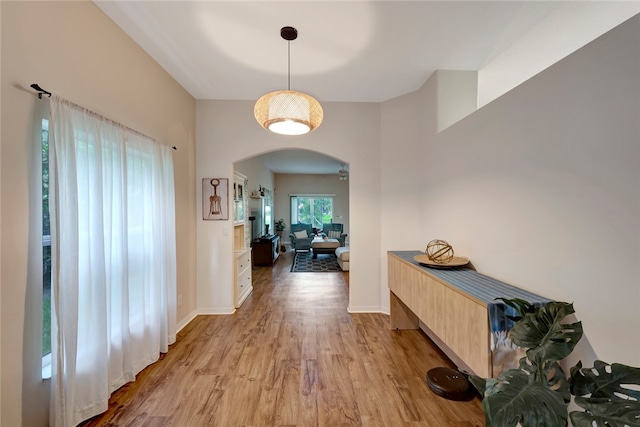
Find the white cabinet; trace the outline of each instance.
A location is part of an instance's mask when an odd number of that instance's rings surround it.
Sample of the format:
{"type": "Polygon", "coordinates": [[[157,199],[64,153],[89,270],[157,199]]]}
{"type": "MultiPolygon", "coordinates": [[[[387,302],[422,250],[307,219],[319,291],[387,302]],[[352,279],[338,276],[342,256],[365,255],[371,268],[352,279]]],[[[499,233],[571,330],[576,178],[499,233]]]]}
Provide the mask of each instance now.
{"type": "Polygon", "coordinates": [[[239,308],[253,290],[252,283],[252,272],[251,249],[244,250],[235,251],[235,275],[234,298],[234,303],[236,308],[239,308]]]}
{"type": "Polygon", "coordinates": [[[243,175],[237,172],[234,174],[233,197],[234,246],[234,262],[235,266],[234,291],[234,304],[236,308],[239,308],[252,291],[252,253],[249,247],[247,234],[248,228],[246,224],[248,220],[246,187],[247,189],[247,178],[243,175]]]}
{"type": "Polygon", "coordinates": [[[233,202],[234,224],[244,224],[246,220],[246,205],[247,201],[246,188],[247,178],[243,175],[236,172],[234,175],[233,196],[233,202]]]}
{"type": "Polygon", "coordinates": [[[234,175],[232,208],[233,212],[234,240],[234,250],[237,251],[247,249],[250,245],[251,231],[248,222],[248,196],[246,192],[248,179],[243,175],[235,171],[234,175]]]}

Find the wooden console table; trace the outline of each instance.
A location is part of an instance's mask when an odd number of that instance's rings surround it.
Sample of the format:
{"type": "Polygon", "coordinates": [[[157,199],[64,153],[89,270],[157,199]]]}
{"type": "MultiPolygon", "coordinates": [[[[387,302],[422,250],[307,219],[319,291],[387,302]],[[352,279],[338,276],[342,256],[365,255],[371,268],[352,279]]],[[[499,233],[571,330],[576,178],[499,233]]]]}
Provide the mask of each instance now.
{"type": "Polygon", "coordinates": [[[493,377],[494,370],[491,348],[491,323],[501,322],[495,317],[496,312],[504,314],[504,304],[494,299],[498,297],[513,298],[521,298],[532,303],[544,303],[547,299],[481,274],[466,266],[447,269],[428,268],[421,265],[412,258],[423,251],[389,251],[388,256],[388,281],[390,292],[390,325],[392,329],[422,329],[457,366],[485,378],[493,377]]]}

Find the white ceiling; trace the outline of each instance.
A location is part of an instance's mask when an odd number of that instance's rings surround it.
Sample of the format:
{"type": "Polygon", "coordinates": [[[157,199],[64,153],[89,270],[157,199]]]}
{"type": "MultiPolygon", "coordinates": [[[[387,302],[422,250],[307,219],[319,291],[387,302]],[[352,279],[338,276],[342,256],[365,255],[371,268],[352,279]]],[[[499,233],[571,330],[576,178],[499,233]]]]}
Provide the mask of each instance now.
{"type": "Polygon", "coordinates": [[[269,169],[275,173],[300,174],[333,174],[338,175],[339,170],[343,168],[348,171],[349,167],[338,159],[319,153],[312,151],[297,149],[291,150],[284,150],[263,154],[259,156],[262,161],[269,169]]]}
{"type": "MultiPolygon", "coordinates": [[[[496,89],[504,92],[637,13],[640,9],[640,2],[544,1],[243,1],[108,1],[94,2],[196,99],[257,100],[262,94],[287,87],[287,42],[280,37],[280,27],[291,26],[298,28],[298,39],[291,42],[291,88],[309,93],[320,101],[361,102],[380,102],[417,90],[435,70],[477,70],[482,77],[483,70],[494,72],[496,65],[509,75],[521,76],[507,88],[496,89]]],[[[281,156],[264,156],[275,172],[297,172],[282,166],[281,156]]],[[[304,164],[311,174],[323,163],[316,158],[304,164]]],[[[336,172],[339,168],[339,160],[329,166],[336,172]]],[[[299,160],[300,153],[291,153],[299,160]]]]}

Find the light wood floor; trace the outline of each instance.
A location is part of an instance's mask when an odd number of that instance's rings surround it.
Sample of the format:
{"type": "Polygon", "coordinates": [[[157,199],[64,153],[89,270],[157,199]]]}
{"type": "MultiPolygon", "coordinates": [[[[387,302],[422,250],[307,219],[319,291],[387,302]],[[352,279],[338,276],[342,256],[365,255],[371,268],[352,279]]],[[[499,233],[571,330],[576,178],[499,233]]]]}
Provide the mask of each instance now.
{"type": "Polygon", "coordinates": [[[432,394],[425,381],[426,371],[437,366],[453,366],[421,332],[412,330],[392,331],[388,329],[388,316],[381,314],[349,314],[346,309],[348,304],[348,273],[289,273],[293,254],[285,253],[277,262],[275,268],[254,268],[254,292],[234,314],[225,316],[199,316],[178,334],[177,341],[162,359],[139,374],[137,380],[124,386],[112,395],[108,412],[87,422],[82,426],[171,426],[184,427],[219,426],[485,426],[479,398],[464,402],[450,401],[432,394]]]}

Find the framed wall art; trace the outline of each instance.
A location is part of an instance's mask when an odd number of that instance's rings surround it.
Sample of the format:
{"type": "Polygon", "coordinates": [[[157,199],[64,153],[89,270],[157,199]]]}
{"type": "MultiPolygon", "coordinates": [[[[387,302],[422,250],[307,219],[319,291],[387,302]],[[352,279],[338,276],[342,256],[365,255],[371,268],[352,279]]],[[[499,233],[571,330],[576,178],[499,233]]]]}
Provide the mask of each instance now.
{"type": "Polygon", "coordinates": [[[203,202],[203,220],[228,220],[229,218],[228,205],[228,178],[203,178],[202,182],[203,202]]]}

